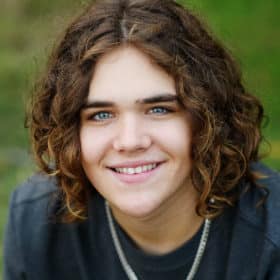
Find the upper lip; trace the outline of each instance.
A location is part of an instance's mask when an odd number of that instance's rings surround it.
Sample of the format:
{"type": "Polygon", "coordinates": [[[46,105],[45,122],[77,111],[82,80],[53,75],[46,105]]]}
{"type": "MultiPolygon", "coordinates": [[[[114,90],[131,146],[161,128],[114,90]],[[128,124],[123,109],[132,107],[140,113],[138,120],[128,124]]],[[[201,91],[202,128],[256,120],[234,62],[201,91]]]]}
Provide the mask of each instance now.
{"type": "Polygon", "coordinates": [[[108,168],[133,168],[137,167],[142,166],[153,164],[157,164],[157,165],[163,162],[164,161],[128,161],[130,162],[125,162],[109,165],[108,168]]]}

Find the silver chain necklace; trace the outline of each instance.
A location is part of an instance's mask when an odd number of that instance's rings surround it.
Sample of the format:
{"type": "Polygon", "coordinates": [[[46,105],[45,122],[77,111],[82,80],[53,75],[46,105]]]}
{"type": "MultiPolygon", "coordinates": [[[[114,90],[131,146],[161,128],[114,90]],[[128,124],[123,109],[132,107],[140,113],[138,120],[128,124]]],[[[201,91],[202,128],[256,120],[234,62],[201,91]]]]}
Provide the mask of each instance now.
{"type": "MultiPolygon", "coordinates": [[[[126,273],[129,280],[138,280],[138,278],[128,262],[122,248],[116,231],[111,213],[108,202],[106,200],[105,202],[105,206],[106,214],[113,242],[119,258],[123,268],[126,273]]],[[[186,275],[186,280],[192,280],[194,277],[197,271],[204,253],[207,242],[211,224],[211,222],[209,219],[205,219],[203,230],[198,248],[191,268],[187,276],[186,275]]]]}

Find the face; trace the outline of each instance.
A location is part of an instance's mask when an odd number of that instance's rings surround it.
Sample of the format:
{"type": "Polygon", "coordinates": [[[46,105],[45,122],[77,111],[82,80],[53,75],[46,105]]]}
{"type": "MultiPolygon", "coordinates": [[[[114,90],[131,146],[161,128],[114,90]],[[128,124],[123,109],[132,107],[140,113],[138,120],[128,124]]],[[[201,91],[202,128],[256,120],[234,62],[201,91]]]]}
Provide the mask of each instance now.
{"type": "Polygon", "coordinates": [[[186,194],[190,198],[194,197],[194,191],[191,186],[189,177],[192,165],[190,154],[191,146],[191,131],[188,116],[177,100],[174,80],[160,68],[154,65],[145,54],[133,47],[122,47],[104,55],[97,64],[90,86],[87,102],[81,113],[81,122],[80,137],[82,165],[88,178],[96,190],[118,211],[127,215],[138,217],[143,217],[166,207],[171,198],[174,203],[186,194]]]}

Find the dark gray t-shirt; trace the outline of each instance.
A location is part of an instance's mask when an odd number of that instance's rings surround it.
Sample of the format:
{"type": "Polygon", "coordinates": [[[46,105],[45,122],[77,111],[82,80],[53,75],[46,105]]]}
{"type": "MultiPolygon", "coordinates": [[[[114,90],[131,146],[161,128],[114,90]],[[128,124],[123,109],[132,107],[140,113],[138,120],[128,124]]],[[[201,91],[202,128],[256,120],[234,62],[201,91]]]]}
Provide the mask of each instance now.
{"type": "MultiPolygon", "coordinates": [[[[59,279],[72,280],[127,280],[127,276],[123,270],[114,247],[106,218],[103,198],[99,194],[94,194],[89,201],[89,219],[83,222],[71,224],[61,224],[52,222],[50,218],[56,210],[56,203],[53,195],[58,190],[54,181],[40,175],[35,175],[13,193],[11,200],[9,219],[6,231],[4,246],[4,280],[17,280],[21,279],[34,280],[54,280],[59,279]]],[[[252,189],[241,197],[237,206],[226,210],[221,216],[213,220],[205,252],[195,278],[199,280],[280,280],[280,176],[276,173],[259,164],[254,167],[268,176],[260,182],[270,190],[270,195],[264,206],[259,208],[254,207],[262,196],[261,189],[252,189]]],[[[138,249],[123,231],[117,226],[117,231],[127,258],[140,279],[148,280],[185,279],[195,255],[201,234],[201,230],[190,240],[176,250],[168,254],[161,256],[148,255],[138,249]]]]}

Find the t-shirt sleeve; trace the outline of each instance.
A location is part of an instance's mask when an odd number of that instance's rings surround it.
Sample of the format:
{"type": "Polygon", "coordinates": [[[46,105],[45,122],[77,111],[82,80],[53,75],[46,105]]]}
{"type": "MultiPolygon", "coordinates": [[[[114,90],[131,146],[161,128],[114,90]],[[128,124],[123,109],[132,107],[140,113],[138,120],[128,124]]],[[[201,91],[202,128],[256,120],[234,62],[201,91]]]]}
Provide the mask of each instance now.
{"type": "Polygon", "coordinates": [[[15,191],[11,197],[10,205],[9,210],[8,220],[5,231],[4,240],[4,268],[3,273],[4,275],[3,280],[20,280],[27,279],[24,274],[24,267],[22,255],[19,242],[18,233],[16,225],[16,213],[17,207],[14,203],[15,197],[15,191]]]}

